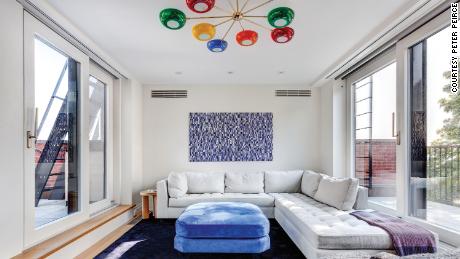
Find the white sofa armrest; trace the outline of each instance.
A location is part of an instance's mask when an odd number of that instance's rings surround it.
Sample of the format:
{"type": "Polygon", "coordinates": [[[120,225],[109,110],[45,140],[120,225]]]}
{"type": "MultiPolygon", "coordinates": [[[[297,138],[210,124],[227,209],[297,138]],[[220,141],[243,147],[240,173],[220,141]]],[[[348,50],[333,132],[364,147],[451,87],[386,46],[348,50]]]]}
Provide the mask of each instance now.
{"type": "Polygon", "coordinates": [[[368,207],[368,189],[364,187],[360,186],[359,185],[358,190],[356,201],[353,207],[354,209],[359,210],[367,209],[368,207]]]}
{"type": "Polygon", "coordinates": [[[169,197],[167,185],[167,179],[165,179],[157,182],[157,205],[156,212],[157,218],[167,218],[168,216],[168,201],[169,197]]]}

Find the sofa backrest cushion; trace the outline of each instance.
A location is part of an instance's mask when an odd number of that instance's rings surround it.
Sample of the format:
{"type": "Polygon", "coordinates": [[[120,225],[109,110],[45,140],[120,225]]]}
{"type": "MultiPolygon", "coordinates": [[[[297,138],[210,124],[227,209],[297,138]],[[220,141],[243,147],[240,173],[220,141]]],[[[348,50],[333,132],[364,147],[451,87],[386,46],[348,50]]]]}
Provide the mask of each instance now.
{"type": "Polygon", "coordinates": [[[264,172],[256,172],[252,173],[244,172],[227,172],[225,178],[225,193],[264,193],[264,172]]]}
{"type": "Polygon", "coordinates": [[[183,196],[187,193],[188,189],[187,177],[185,173],[171,172],[168,177],[168,193],[170,197],[177,198],[183,196]]]}
{"type": "Polygon", "coordinates": [[[265,171],[265,193],[298,193],[300,190],[301,181],[303,173],[303,170],[294,170],[290,171],[265,171]]]}
{"type": "Polygon", "coordinates": [[[199,194],[204,193],[224,193],[225,184],[224,186],[225,173],[221,172],[187,172],[188,193],[195,193],[199,194]]]}
{"type": "Polygon", "coordinates": [[[318,189],[319,184],[322,178],[322,175],[318,173],[309,170],[305,170],[302,177],[301,188],[301,192],[306,195],[312,197],[315,195],[318,189]]]}
{"type": "Polygon", "coordinates": [[[358,187],[358,180],[351,178],[336,178],[324,176],[321,180],[314,198],[316,200],[334,207],[341,210],[351,210],[356,200],[356,196],[358,187]]]}

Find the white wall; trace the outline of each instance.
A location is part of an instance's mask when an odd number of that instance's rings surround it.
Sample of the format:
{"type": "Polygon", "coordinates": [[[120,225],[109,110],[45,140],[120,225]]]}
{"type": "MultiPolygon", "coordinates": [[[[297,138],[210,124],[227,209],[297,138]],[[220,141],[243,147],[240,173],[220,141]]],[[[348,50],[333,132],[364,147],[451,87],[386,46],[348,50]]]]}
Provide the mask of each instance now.
{"type": "Polygon", "coordinates": [[[345,83],[339,80],[335,81],[330,80],[320,88],[321,100],[321,168],[323,172],[336,177],[347,177],[347,154],[346,150],[347,144],[347,100],[345,83]]]}
{"type": "Polygon", "coordinates": [[[239,171],[257,171],[273,169],[312,169],[316,170],[321,168],[320,159],[320,89],[313,89],[313,98],[297,98],[275,97],[274,89],[299,88],[298,86],[289,87],[273,86],[201,86],[179,87],[166,87],[144,86],[143,98],[144,102],[144,187],[152,187],[155,182],[166,177],[172,170],[239,171]],[[274,117],[274,146],[272,162],[243,162],[193,163],[189,162],[188,148],[189,112],[272,112],[274,117]],[[188,99],[150,99],[150,93],[151,89],[189,89],[189,95],[188,99]]]}
{"type": "Polygon", "coordinates": [[[1,138],[0,159],[0,197],[1,201],[0,218],[1,231],[0,232],[0,258],[9,258],[21,252],[23,245],[23,148],[23,111],[22,40],[23,16],[21,6],[15,1],[10,0],[6,1],[2,0],[0,4],[1,15],[0,16],[0,61],[0,112],[0,134],[1,138]]]}
{"type": "Polygon", "coordinates": [[[143,102],[142,97],[143,93],[143,89],[140,83],[134,80],[122,80],[121,95],[121,180],[121,203],[125,204],[140,203],[140,198],[139,193],[143,187],[142,180],[143,176],[142,151],[143,143],[142,139],[143,133],[143,120],[143,102]]]}

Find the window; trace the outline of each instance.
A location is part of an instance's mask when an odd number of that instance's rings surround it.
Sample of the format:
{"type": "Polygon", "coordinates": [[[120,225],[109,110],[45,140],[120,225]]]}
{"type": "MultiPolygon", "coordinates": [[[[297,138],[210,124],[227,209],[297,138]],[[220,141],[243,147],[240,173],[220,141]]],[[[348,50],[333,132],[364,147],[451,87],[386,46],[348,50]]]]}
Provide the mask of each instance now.
{"type": "Polygon", "coordinates": [[[368,188],[370,200],[374,202],[392,209],[396,209],[396,140],[394,130],[395,122],[396,100],[396,64],[395,62],[381,66],[377,63],[375,63],[377,70],[371,67],[362,69],[357,76],[366,75],[357,80],[352,79],[351,87],[353,92],[353,135],[354,151],[353,155],[354,165],[354,175],[360,180],[360,185],[368,188]]]}
{"type": "Polygon", "coordinates": [[[112,145],[113,139],[112,92],[113,94],[113,77],[108,73],[100,68],[95,64],[91,63],[88,89],[89,107],[89,115],[88,119],[89,127],[89,133],[88,137],[89,143],[89,161],[90,165],[89,176],[89,191],[90,213],[95,213],[112,205],[113,201],[113,161],[112,157],[113,151],[112,145]]]}
{"type": "Polygon", "coordinates": [[[103,200],[107,197],[107,181],[106,158],[106,112],[106,85],[91,75],[89,81],[89,98],[90,112],[89,125],[90,129],[89,134],[90,162],[90,203],[94,203],[103,200]]]}
{"type": "Polygon", "coordinates": [[[410,156],[409,207],[409,214],[433,224],[439,225],[460,232],[460,123],[460,100],[459,95],[450,92],[449,78],[450,74],[450,52],[448,47],[450,43],[450,30],[446,28],[409,48],[410,58],[410,133],[409,152],[410,156]]]}
{"type": "Polygon", "coordinates": [[[35,78],[34,97],[36,118],[35,145],[35,227],[39,227],[78,211],[80,206],[79,199],[80,192],[79,185],[80,173],[78,164],[79,147],[78,132],[79,124],[77,115],[78,111],[78,97],[79,83],[77,79],[77,72],[79,64],[73,59],[63,54],[47,44],[39,38],[35,38],[34,42],[35,58],[35,69],[34,74],[35,78]]]}
{"type": "Polygon", "coordinates": [[[113,204],[113,173],[112,154],[113,138],[112,91],[113,77],[106,72],[92,67],[88,56],[27,13],[24,13],[24,131],[25,135],[24,158],[24,230],[25,246],[30,246],[87,220],[95,213],[113,204]]]}

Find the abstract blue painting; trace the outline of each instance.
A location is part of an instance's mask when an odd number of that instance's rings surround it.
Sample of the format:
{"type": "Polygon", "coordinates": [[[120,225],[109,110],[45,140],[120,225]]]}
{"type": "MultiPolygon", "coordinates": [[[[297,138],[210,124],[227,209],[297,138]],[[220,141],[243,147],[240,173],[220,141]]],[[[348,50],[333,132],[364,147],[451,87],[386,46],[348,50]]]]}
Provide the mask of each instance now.
{"type": "Polygon", "coordinates": [[[189,138],[189,156],[190,162],[209,162],[232,161],[272,161],[273,157],[272,153],[273,149],[273,113],[190,113],[189,138]]]}

